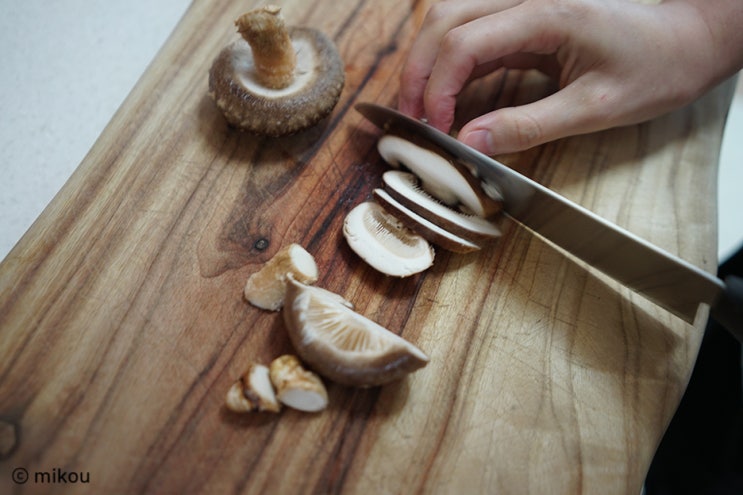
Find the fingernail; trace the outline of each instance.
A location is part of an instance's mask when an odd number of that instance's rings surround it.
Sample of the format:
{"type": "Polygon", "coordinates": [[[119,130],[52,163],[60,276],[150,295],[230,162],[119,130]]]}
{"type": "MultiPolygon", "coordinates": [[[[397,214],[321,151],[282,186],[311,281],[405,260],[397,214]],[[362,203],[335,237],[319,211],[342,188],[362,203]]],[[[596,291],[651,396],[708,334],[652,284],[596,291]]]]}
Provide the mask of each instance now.
{"type": "Polygon", "coordinates": [[[462,142],[483,153],[488,155],[495,154],[495,150],[492,133],[487,130],[480,129],[471,132],[465,135],[461,140],[462,142]]]}

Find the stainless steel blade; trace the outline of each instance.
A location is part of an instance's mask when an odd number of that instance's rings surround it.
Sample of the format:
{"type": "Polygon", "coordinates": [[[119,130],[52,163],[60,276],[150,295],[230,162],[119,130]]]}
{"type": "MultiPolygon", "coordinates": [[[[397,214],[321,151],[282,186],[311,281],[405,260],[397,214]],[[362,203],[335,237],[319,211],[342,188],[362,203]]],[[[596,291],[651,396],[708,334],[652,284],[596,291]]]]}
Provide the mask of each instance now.
{"type": "Polygon", "coordinates": [[[638,237],[517,172],[432,127],[389,108],[367,103],[359,103],[355,108],[375,125],[384,130],[394,127],[413,133],[438,145],[466,165],[477,170],[480,178],[497,187],[503,198],[506,214],[556,245],[621,283],[689,322],[693,322],[700,303],[714,304],[718,297],[725,289],[725,284],[718,278],[638,237]]]}

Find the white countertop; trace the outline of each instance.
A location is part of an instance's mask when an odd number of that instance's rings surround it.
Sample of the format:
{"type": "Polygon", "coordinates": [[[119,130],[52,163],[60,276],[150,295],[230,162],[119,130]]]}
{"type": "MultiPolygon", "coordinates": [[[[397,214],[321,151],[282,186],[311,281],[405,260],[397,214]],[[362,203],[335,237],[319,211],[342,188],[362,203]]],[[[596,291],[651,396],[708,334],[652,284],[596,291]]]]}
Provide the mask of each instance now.
{"type": "MultiPolygon", "coordinates": [[[[4,258],[74,171],[155,55],[190,4],[190,0],[111,0],[106,2],[89,0],[1,0],[0,5],[0,110],[0,166],[3,170],[0,185],[0,259],[4,258]]],[[[743,185],[743,144],[727,139],[733,145],[725,146],[721,171],[720,254],[728,253],[743,237],[743,229],[738,216],[743,207],[740,190],[743,185]]],[[[736,105],[735,122],[728,131],[729,135],[743,136],[743,101],[736,105]]]]}
{"type": "Polygon", "coordinates": [[[78,166],[187,9],[191,0],[1,0],[0,5],[0,166],[0,259],[4,258],[78,166]]]}

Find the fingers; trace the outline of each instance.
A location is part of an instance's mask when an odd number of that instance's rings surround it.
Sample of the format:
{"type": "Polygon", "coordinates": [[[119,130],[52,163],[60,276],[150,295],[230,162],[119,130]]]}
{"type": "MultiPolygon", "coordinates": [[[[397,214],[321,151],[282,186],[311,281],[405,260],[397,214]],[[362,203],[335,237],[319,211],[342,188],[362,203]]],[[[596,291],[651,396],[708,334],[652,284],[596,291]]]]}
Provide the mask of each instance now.
{"type": "Polygon", "coordinates": [[[556,78],[561,88],[557,93],[527,105],[500,109],[472,121],[459,131],[459,140],[487,154],[495,154],[519,151],[560,138],[643,121],[658,115],[699,94],[705,83],[690,86],[675,82],[690,80],[684,73],[688,68],[709,67],[713,50],[701,51],[697,47],[709,45],[709,32],[694,28],[700,24],[692,12],[672,4],[648,5],[644,2],[553,2],[549,0],[464,0],[443,2],[427,17],[401,76],[400,109],[416,117],[427,117],[430,124],[446,133],[451,129],[457,97],[467,83],[475,77],[501,67],[540,70],[556,78]],[[685,37],[698,40],[687,50],[678,50],[678,41],[685,37]],[[673,13],[673,23],[667,19],[673,13]]]}
{"type": "MultiPolygon", "coordinates": [[[[417,117],[425,116],[431,125],[445,132],[449,131],[453,122],[457,96],[472,77],[500,67],[533,68],[555,75],[561,73],[560,50],[568,44],[566,21],[571,19],[527,1],[505,0],[487,3],[498,7],[488,9],[480,2],[466,3],[470,10],[448,22],[435,15],[427,19],[409,60],[400,95],[401,110],[417,117]],[[424,48],[434,46],[434,40],[438,43],[432,51],[424,52],[424,48]]],[[[592,93],[600,84],[591,87],[571,78],[566,87],[556,94],[531,104],[513,108],[505,108],[473,120],[460,131],[458,139],[485,153],[492,154],[518,151],[562,137],[596,130],[604,116],[603,106],[584,103],[597,100],[592,93]]],[[[575,69],[576,62],[572,61],[566,64],[575,69]]]]}
{"type": "Polygon", "coordinates": [[[518,4],[521,0],[454,0],[437,3],[431,8],[410,51],[401,75],[401,80],[398,107],[401,111],[417,118],[425,116],[423,96],[437,58],[441,41],[447,33],[455,27],[467,24],[473,20],[492,13],[506,9],[518,4]]]}
{"type": "Polygon", "coordinates": [[[453,122],[457,96],[474,74],[479,73],[482,67],[496,68],[518,61],[520,66],[526,61],[543,63],[546,54],[554,54],[565,41],[559,23],[554,22],[551,12],[537,11],[527,3],[479,18],[449,30],[442,38],[436,58],[423,93],[423,110],[430,124],[447,133],[453,122]]]}
{"type": "Polygon", "coordinates": [[[606,129],[616,124],[610,110],[613,106],[611,101],[620,97],[607,86],[605,91],[596,91],[595,88],[606,87],[599,84],[587,84],[581,80],[577,80],[556,93],[530,104],[516,107],[503,108],[482,116],[466,124],[459,132],[458,139],[464,143],[488,155],[508,153],[520,151],[561,138],[606,129]]]}
{"type": "Polygon", "coordinates": [[[535,36],[538,36],[538,23],[532,21],[524,22],[513,17],[521,17],[518,7],[475,20],[449,31],[442,41],[439,52],[424,93],[424,108],[430,124],[445,132],[449,130],[453,121],[456,98],[478,67],[486,64],[496,68],[504,57],[533,50],[547,51],[547,47],[534,47],[535,36]]]}

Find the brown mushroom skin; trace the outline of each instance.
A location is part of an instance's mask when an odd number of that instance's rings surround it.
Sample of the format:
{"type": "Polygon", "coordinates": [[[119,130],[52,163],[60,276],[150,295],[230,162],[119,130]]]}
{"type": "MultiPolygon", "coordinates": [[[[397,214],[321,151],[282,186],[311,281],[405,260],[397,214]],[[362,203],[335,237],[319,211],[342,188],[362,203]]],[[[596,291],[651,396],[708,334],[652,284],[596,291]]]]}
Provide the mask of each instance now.
{"type": "Polygon", "coordinates": [[[430,242],[439,246],[449,251],[457,253],[467,253],[480,250],[480,246],[470,241],[439,227],[440,230],[433,230],[437,227],[434,223],[429,223],[430,227],[426,225],[427,220],[397,201],[385,191],[376,188],[373,192],[374,198],[389,214],[399,219],[406,227],[420,235],[430,242]]]}
{"type": "MultiPolygon", "coordinates": [[[[315,47],[317,62],[314,73],[307,80],[306,88],[293,94],[274,97],[258,96],[239,82],[241,67],[252,63],[252,52],[249,44],[243,39],[238,39],[223,49],[213,62],[209,74],[209,93],[223,113],[230,125],[254,134],[276,137],[292,134],[316,125],[332,111],[340,96],[345,80],[343,63],[333,42],[321,32],[311,28],[295,27],[289,29],[291,39],[295,42],[303,40],[315,47]]],[[[283,90],[275,90],[279,96],[283,90]]]]}

